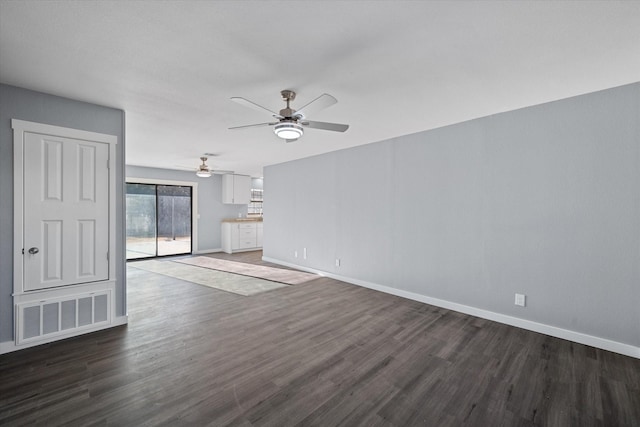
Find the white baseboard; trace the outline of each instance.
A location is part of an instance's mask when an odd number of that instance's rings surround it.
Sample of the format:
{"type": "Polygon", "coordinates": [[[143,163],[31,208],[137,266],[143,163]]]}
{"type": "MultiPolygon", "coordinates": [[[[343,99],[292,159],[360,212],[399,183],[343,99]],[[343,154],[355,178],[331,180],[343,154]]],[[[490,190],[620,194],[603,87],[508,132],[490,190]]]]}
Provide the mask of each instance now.
{"type": "Polygon", "coordinates": [[[63,336],[57,336],[53,339],[49,340],[44,340],[20,345],[16,345],[14,341],[0,342],[0,355],[12,352],[53,342],[98,331],[124,325],[128,323],[128,316],[117,316],[112,323],[106,326],[99,327],[88,330],[76,331],[63,336]]]}
{"type": "Polygon", "coordinates": [[[123,315],[125,316],[119,316],[115,318],[113,323],[112,323],[111,327],[115,327],[124,325],[128,324],[128,315],[123,315]]]}
{"type": "Polygon", "coordinates": [[[217,248],[213,249],[210,249],[193,251],[192,254],[194,255],[198,255],[212,253],[216,253],[223,252],[222,248],[217,248]]]}
{"type": "Polygon", "coordinates": [[[486,310],[453,302],[443,300],[366,281],[343,276],[328,272],[302,266],[276,259],[262,256],[264,261],[273,263],[320,275],[375,290],[436,306],[509,325],[567,340],[640,359],[640,347],[618,342],[557,327],[486,310]]]}

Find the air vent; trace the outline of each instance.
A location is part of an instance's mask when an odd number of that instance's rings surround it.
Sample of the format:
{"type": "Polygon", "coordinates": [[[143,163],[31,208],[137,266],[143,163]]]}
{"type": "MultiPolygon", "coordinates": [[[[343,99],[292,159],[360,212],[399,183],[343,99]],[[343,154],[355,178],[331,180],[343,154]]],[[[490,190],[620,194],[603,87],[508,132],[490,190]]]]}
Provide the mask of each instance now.
{"type": "Polygon", "coordinates": [[[112,322],[111,315],[112,294],[110,290],[80,294],[58,298],[17,304],[17,323],[16,344],[23,344],[52,338],[64,335],[74,335],[81,330],[90,330],[94,328],[108,325],[112,322]]]}

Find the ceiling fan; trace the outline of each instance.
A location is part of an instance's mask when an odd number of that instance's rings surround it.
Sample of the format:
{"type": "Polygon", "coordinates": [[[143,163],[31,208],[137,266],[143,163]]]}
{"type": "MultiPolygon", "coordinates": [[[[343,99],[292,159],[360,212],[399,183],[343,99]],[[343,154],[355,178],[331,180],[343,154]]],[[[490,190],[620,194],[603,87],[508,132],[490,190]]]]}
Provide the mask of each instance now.
{"type": "Polygon", "coordinates": [[[296,92],[289,90],[281,90],[282,99],[286,102],[286,107],[277,113],[244,98],[240,97],[232,97],[231,100],[253,109],[268,113],[278,121],[232,127],[228,129],[240,129],[252,127],[269,126],[274,126],[274,131],[277,136],[289,142],[295,141],[303,135],[305,127],[340,132],[345,132],[350,125],[306,120],[308,116],[337,103],[337,99],[326,93],[321,95],[296,111],[290,107],[290,102],[294,100],[296,96],[296,92]]]}
{"type": "MultiPolygon", "coordinates": [[[[203,156],[199,159],[203,162],[195,170],[197,176],[205,178],[209,177],[213,174],[226,174],[233,173],[233,171],[225,170],[212,170],[206,163],[209,157],[203,156]]],[[[193,168],[188,168],[181,166],[177,166],[181,169],[193,170],[193,168]]]]}

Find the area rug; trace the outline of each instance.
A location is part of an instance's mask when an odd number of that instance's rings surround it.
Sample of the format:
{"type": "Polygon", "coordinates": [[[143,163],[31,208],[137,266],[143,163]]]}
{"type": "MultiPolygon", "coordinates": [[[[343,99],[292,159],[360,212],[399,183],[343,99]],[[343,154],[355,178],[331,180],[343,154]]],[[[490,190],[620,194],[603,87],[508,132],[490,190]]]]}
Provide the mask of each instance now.
{"type": "Polygon", "coordinates": [[[314,274],[292,270],[283,269],[257,265],[219,259],[202,256],[193,257],[175,260],[175,262],[203,267],[209,269],[217,270],[279,282],[291,285],[295,285],[307,282],[319,278],[314,274]]]}
{"type": "Polygon", "coordinates": [[[286,287],[288,286],[285,284],[242,275],[229,273],[171,261],[146,260],[128,263],[129,267],[135,268],[160,274],[191,282],[197,284],[240,295],[246,296],[250,296],[275,289],[286,287]]]}

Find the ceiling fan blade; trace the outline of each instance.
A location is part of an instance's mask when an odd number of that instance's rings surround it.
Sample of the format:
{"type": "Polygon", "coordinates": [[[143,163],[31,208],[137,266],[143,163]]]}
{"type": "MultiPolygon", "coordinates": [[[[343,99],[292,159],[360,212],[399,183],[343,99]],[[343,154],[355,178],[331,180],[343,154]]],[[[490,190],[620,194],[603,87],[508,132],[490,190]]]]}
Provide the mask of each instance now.
{"type": "Polygon", "coordinates": [[[267,108],[246,99],[241,97],[232,97],[231,100],[239,104],[258,111],[267,112],[272,116],[279,119],[284,118],[280,114],[270,110],[267,108]]]}
{"type": "Polygon", "coordinates": [[[173,165],[173,168],[170,168],[175,170],[194,171],[194,172],[196,171],[200,168],[196,167],[192,167],[181,165],[173,165]]]}
{"type": "Polygon", "coordinates": [[[325,122],[309,121],[299,122],[299,123],[306,127],[325,130],[340,132],[345,132],[349,127],[349,125],[343,124],[331,123],[325,122]]]}
{"type": "Polygon", "coordinates": [[[226,174],[233,174],[234,172],[235,171],[227,170],[212,170],[212,173],[215,174],[223,175],[226,174]]]}
{"type": "Polygon", "coordinates": [[[288,143],[294,142],[298,140],[298,138],[294,139],[286,139],[285,142],[288,143]]]}
{"type": "Polygon", "coordinates": [[[278,123],[279,122],[269,122],[267,123],[263,123],[247,125],[238,126],[227,128],[230,129],[238,129],[255,127],[272,126],[278,123]]]}
{"type": "Polygon", "coordinates": [[[294,117],[300,118],[304,118],[337,103],[337,99],[332,96],[328,94],[324,93],[301,108],[295,112],[294,117]]]}

